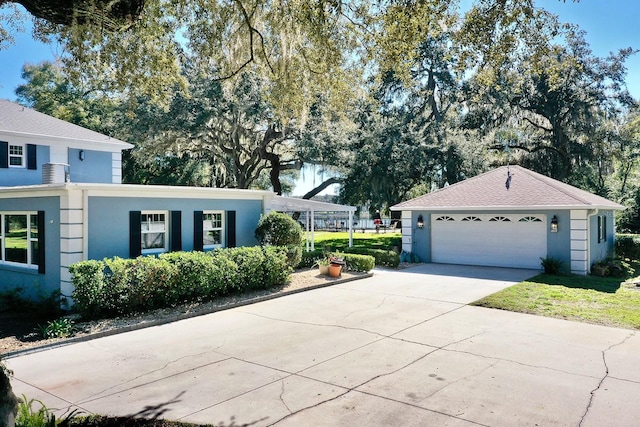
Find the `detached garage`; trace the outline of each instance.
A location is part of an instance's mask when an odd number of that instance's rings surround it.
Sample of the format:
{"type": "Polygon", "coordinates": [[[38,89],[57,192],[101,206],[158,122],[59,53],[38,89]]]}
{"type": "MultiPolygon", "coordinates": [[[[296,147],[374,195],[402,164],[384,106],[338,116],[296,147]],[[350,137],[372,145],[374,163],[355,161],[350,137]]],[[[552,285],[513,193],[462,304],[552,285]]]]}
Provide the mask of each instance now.
{"type": "Polygon", "coordinates": [[[625,207],[601,197],[518,166],[504,166],[475,177],[394,206],[390,209],[402,212],[403,251],[415,253],[425,262],[539,269],[541,258],[552,257],[562,261],[565,270],[578,274],[587,274],[592,264],[612,255],[615,232],[615,212],[625,207]]]}

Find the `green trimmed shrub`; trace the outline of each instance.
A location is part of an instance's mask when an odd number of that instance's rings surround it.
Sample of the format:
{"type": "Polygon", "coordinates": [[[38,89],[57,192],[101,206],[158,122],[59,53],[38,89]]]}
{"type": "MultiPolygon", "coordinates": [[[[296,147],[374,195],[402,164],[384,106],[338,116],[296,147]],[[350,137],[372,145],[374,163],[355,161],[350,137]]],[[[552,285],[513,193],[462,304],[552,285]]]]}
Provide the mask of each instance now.
{"type": "Polygon", "coordinates": [[[310,268],[314,266],[319,259],[326,257],[323,250],[316,249],[312,251],[306,252],[302,252],[301,261],[298,265],[299,268],[310,268]]]}
{"type": "Polygon", "coordinates": [[[206,253],[198,252],[181,252],[164,254],[158,257],[139,257],[135,259],[107,258],[101,261],[86,261],[74,264],[70,269],[73,275],[75,307],[83,318],[106,317],[171,306],[177,303],[211,299],[229,292],[268,288],[285,283],[291,271],[287,258],[287,248],[271,246],[267,247],[246,247],[218,250],[206,253]]]}
{"type": "Polygon", "coordinates": [[[344,259],[345,263],[345,271],[367,272],[371,271],[375,266],[375,260],[373,256],[369,255],[364,255],[345,253],[336,254],[337,256],[344,259]]]}
{"type": "Polygon", "coordinates": [[[382,266],[394,268],[397,268],[400,262],[400,255],[396,252],[389,250],[376,249],[372,249],[352,247],[353,248],[346,248],[342,251],[345,253],[349,253],[365,255],[369,255],[374,257],[376,266],[382,266]]]}
{"type": "Polygon", "coordinates": [[[219,249],[206,254],[212,259],[212,267],[209,272],[210,274],[207,291],[210,295],[217,294],[223,295],[242,290],[239,267],[232,257],[229,249],[219,249]]]}
{"type": "Polygon", "coordinates": [[[105,265],[103,261],[89,260],[73,264],[68,268],[73,278],[73,283],[75,288],[72,295],[75,303],[74,309],[81,313],[83,317],[92,318],[100,316],[102,311],[102,305],[105,299],[105,280],[104,271],[105,265]]]}
{"type": "Polygon", "coordinates": [[[163,259],[153,257],[141,256],[131,261],[129,266],[130,270],[130,276],[132,280],[129,285],[129,312],[134,312],[165,307],[173,305],[177,302],[176,294],[172,291],[177,278],[178,270],[176,266],[163,259]]]}
{"type": "Polygon", "coordinates": [[[303,231],[301,226],[291,217],[283,213],[273,211],[268,214],[262,216],[255,231],[255,235],[261,245],[282,246],[287,248],[288,263],[291,267],[295,267],[301,262],[302,250],[301,245],[303,237],[303,231]]]}
{"type": "Polygon", "coordinates": [[[245,290],[265,289],[263,263],[265,263],[265,257],[263,251],[258,247],[239,247],[231,249],[230,254],[231,259],[238,265],[240,289],[245,290]]]}
{"type": "Polygon", "coordinates": [[[264,268],[264,284],[265,288],[281,285],[288,281],[292,268],[287,261],[288,259],[287,248],[271,246],[269,247],[263,247],[265,259],[264,268]]]}

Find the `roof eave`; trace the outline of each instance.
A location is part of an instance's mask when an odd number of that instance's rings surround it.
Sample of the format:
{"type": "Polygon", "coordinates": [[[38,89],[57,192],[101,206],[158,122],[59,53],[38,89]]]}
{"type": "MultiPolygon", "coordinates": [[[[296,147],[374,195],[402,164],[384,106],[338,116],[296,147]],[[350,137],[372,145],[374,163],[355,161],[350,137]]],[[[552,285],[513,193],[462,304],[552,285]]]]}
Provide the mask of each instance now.
{"type": "Polygon", "coordinates": [[[12,131],[0,129],[0,134],[23,138],[30,138],[39,140],[44,142],[51,141],[57,141],[74,144],[93,145],[105,146],[111,148],[118,148],[121,150],[134,148],[134,145],[105,135],[105,138],[110,138],[104,141],[83,139],[74,138],[40,134],[25,132],[12,131]]]}
{"type": "Polygon", "coordinates": [[[614,210],[623,210],[627,207],[620,205],[538,205],[516,206],[501,205],[493,206],[410,206],[395,205],[389,208],[393,211],[435,211],[439,212],[452,211],[520,211],[543,210],[580,210],[591,209],[614,210]]]}

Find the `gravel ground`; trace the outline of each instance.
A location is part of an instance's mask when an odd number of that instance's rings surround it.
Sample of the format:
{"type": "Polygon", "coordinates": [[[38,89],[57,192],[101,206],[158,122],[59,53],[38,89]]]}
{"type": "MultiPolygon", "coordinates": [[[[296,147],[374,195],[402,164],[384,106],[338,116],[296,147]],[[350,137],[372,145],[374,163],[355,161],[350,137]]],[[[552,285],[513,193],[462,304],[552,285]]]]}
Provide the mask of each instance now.
{"type": "MultiPolygon", "coordinates": [[[[334,283],[366,277],[370,275],[365,273],[343,272],[339,278],[320,275],[317,269],[309,269],[292,272],[290,282],[283,287],[224,297],[209,302],[184,304],[166,309],[160,309],[138,315],[86,322],[75,322],[76,332],[72,338],[64,338],[44,340],[38,339],[39,335],[36,330],[39,323],[35,319],[31,327],[27,326],[28,320],[21,316],[17,316],[13,323],[20,325],[23,332],[25,327],[32,331],[27,333],[12,331],[5,327],[0,327],[0,355],[9,356],[18,352],[44,346],[55,345],[70,341],[87,339],[91,336],[97,337],[111,334],[121,330],[131,330],[170,322],[222,310],[233,306],[247,304],[289,293],[302,291],[306,289],[330,285],[334,283]]],[[[11,319],[3,318],[4,326],[9,325],[11,319]]]]}

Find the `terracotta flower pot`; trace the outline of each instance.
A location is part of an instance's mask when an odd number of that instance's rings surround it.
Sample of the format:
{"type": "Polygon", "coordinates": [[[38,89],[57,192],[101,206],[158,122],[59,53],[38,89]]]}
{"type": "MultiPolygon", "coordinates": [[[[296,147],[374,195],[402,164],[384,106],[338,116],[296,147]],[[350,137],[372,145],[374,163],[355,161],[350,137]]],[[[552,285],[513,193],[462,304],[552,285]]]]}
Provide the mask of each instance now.
{"type": "Polygon", "coordinates": [[[337,264],[331,264],[329,267],[329,275],[332,277],[339,277],[341,274],[342,266],[337,264]]]}

